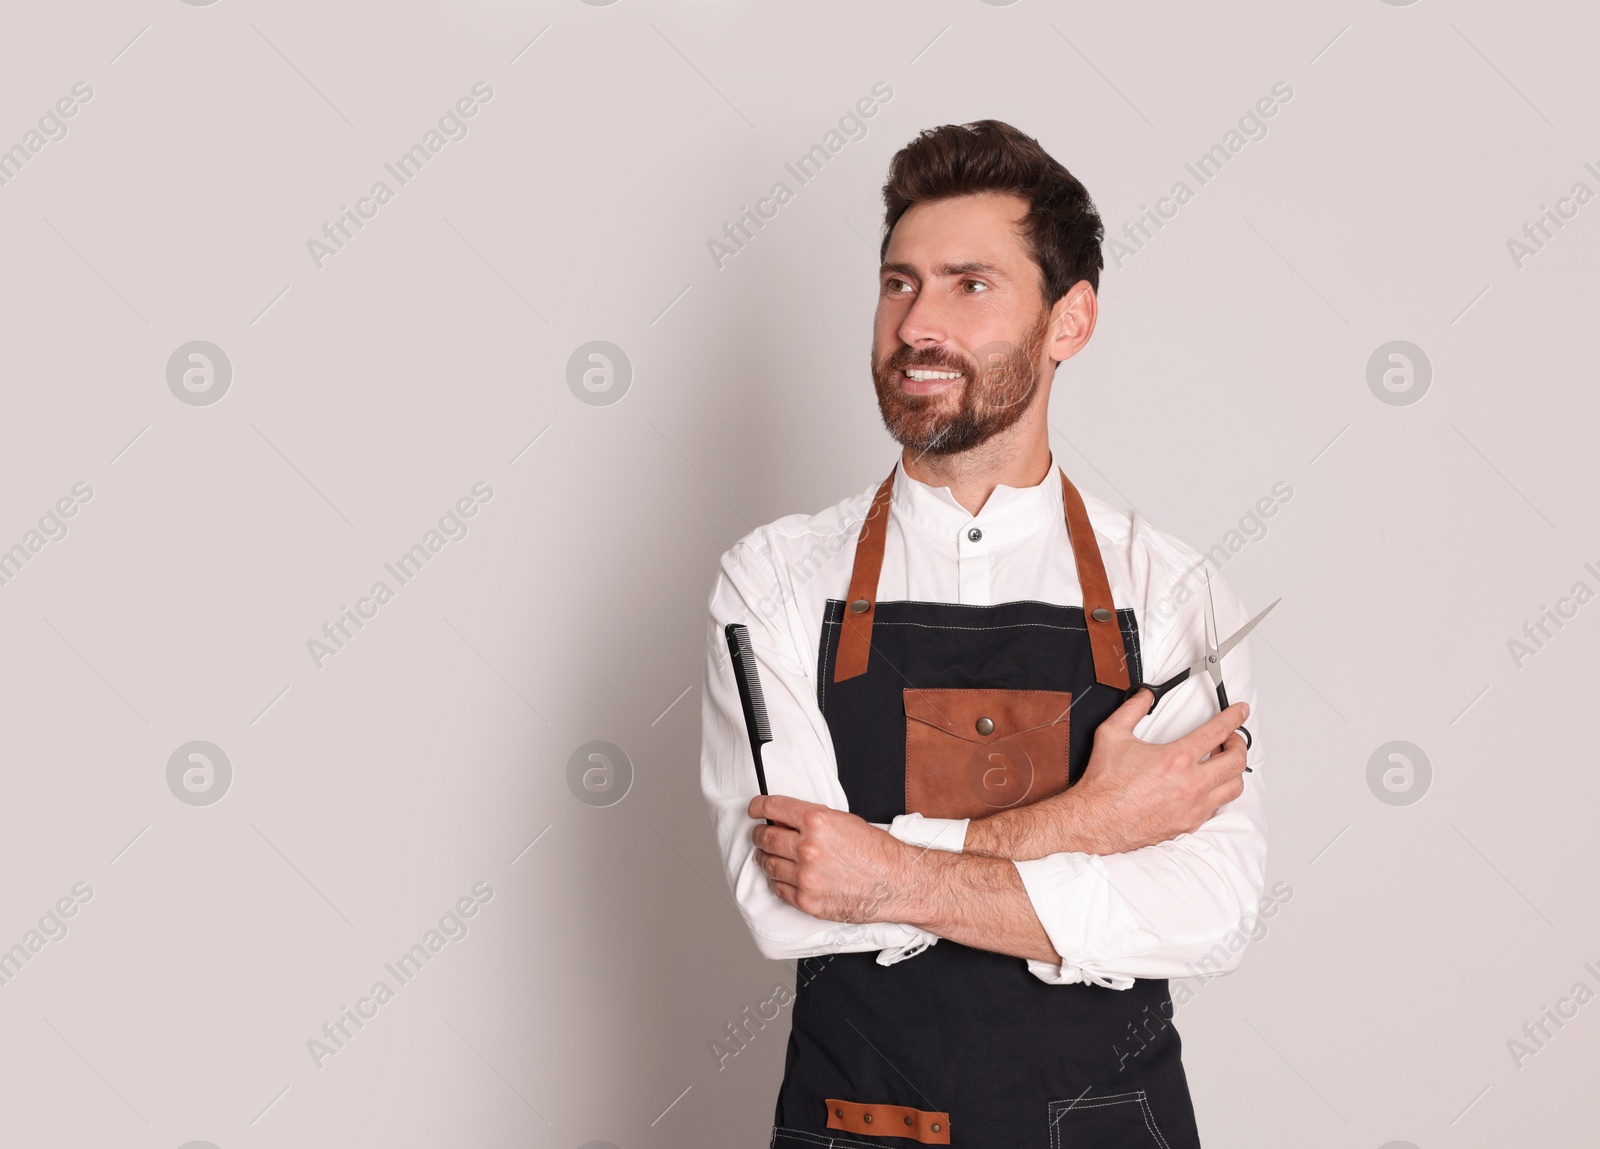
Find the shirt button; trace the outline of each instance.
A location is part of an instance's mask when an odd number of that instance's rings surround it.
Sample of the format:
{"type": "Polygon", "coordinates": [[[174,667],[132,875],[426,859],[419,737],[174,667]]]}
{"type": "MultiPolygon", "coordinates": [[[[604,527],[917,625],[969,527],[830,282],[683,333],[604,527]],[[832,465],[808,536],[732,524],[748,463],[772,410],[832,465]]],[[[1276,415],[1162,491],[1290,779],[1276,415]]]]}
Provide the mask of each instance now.
{"type": "Polygon", "coordinates": [[[967,538],[972,542],[977,542],[982,539],[983,533],[981,529],[974,527],[968,531],[967,538]]]}

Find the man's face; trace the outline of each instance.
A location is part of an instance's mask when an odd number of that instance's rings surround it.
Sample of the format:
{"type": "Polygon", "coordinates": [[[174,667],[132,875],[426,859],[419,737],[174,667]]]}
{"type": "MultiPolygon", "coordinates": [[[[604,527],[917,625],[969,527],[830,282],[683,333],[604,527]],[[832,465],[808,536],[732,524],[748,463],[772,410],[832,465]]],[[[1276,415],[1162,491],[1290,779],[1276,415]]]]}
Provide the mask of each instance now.
{"type": "Polygon", "coordinates": [[[875,315],[872,371],[884,425],[896,441],[923,454],[946,455],[967,450],[1015,424],[1031,405],[1056,362],[1044,354],[1050,311],[1040,294],[1038,269],[1017,229],[1028,205],[1019,195],[988,193],[913,204],[896,223],[880,274],[880,291],[875,315]]]}

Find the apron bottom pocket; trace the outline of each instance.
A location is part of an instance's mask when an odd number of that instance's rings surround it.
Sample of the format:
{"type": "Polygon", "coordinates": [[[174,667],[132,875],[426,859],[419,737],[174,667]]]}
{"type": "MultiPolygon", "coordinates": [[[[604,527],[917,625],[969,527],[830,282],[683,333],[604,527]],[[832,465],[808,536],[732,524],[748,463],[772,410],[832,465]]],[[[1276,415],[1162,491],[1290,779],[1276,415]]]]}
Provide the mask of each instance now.
{"type": "MultiPolygon", "coordinates": [[[[825,1134],[774,1126],[768,1149],[883,1149],[888,1142],[882,1138],[876,1142],[863,1141],[847,1135],[825,1134]]],[[[898,1144],[914,1144],[902,1139],[894,1138],[898,1144]]]]}
{"type": "Polygon", "coordinates": [[[1048,1102],[1050,1149],[1182,1149],[1169,1143],[1157,1123],[1145,1090],[1048,1102]]]}

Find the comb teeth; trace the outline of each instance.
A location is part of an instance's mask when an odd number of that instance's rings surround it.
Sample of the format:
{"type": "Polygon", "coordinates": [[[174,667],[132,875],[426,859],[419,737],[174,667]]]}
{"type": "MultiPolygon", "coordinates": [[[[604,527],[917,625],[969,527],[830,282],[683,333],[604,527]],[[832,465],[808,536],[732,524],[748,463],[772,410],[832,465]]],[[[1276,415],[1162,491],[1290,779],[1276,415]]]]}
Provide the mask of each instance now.
{"type": "Polygon", "coordinates": [[[764,743],[773,740],[763,691],[759,679],[748,630],[744,625],[738,625],[731,630],[735,646],[735,656],[738,662],[737,671],[741,682],[747,691],[757,740],[764,743]]]}

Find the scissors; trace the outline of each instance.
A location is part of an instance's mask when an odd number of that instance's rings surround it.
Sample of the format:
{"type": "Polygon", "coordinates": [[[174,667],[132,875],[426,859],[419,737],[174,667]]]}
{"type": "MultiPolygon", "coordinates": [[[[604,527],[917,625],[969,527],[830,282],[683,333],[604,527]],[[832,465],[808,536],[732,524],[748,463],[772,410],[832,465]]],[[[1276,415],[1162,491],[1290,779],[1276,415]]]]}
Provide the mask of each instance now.
{"type": "MultiPolygon", "coordinates": [[[[1152,713],[1160,700],[1170,691],[1189,679],[1203,673],[1209,675],[1214,685],[1220,710],[1225,710],[1230,704],[1223,679],[1221,663],[1224,656],[1237,646],[1264,618],[1281,601],[1281,597],[1271,603],[1220,644],[1217,639],[1213,600],[1207,570],[1206,574],[1207,598],[1205,606],[1206,648],[1201,660],[1159,684],[1138,684],[1129,689],[1129,697],[1142,688],[1152,692],[1153,697],[1148,713],[1152,713]]],[[[1243,725],[1237,729],[1245,737],[1247,749],[1251,747],[1252,741],[1249,731],[1243,725]]]]}

